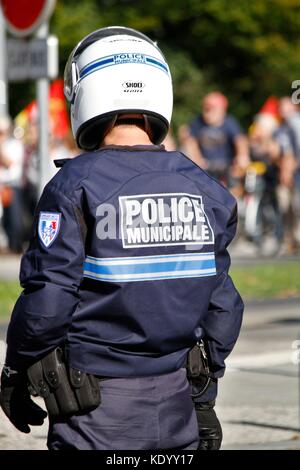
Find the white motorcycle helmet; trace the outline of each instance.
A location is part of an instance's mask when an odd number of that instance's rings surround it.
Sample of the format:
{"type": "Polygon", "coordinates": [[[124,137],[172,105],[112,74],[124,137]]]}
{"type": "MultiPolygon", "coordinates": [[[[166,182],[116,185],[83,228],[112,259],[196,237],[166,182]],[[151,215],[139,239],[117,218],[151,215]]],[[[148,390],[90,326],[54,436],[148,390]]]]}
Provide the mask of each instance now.
{"type": "Polygon", "coordinates": [[[78,146],[85,150],[92,150],[97,149],[105,136],[114,125],[117,119],[124,114],[138,114],[143,116],[145,129],[154,145],[161,143],[167,134],[171,120],[173,101],[172,82],[169,68],[161,51],[153,41],[143,34],[133,29],[115,26],[97,30],[84,38],[73,50],[66,65],[64,77],[64,93],[70,104],[71,121],[73,134],[78,146]]]}

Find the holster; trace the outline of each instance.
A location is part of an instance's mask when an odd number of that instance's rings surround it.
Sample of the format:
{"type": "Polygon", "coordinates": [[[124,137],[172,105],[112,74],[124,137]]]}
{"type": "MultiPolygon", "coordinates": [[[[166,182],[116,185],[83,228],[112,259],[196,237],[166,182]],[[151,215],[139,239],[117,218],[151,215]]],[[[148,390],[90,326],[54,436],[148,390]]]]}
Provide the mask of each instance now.
{"type": "Polygon", "coordinates": [[[58,347],[42,359],[34,364],[27,370],[27,374],[29,381],[29,390],[32,395],[44,398],[45,404],[50,417],[55,418],[69,416],[73,414],[84,414],[98,407],[101,402],[99,380],[94,376],[68,366],[65,362],[64,352],[61,347],[58,347]]]}
{"type": "Polygon", "coordinates": [[[203,340],[200,340],[189,352],[187,358],[186,366],[187,374],[187,378],[190,384],[191,388],[191,398],[198,398],[204,394],[210,384],[211,380],[208,359],[203,340]]]}

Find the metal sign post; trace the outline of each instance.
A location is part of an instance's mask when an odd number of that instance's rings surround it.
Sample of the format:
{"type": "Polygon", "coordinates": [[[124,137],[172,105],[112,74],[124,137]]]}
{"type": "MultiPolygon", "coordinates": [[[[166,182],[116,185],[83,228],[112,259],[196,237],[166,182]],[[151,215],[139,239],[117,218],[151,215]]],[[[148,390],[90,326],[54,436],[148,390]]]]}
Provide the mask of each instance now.
{"type": "MultiPolygon", "coordinates": [[[[37,99],[38,105],[39,127],[39,162],[40,168],[39,174],[40,174],[38,191],[40,196],[49,179],[51,172],[50,167],[49,144],[49,82],[48,78],[40,78],[37,82],[37,99]]],[[[48,37],[48,24],[44,23],[38,30],[36,36],[39,38],[44,39],[48,37]]]]}
{"type": "Polygon", "coordinates": [[[6,65],[6,32],[5,23],[2,12],[0,7],[0,116],[5,116],[8,114],[7,91],[6,65]]]}

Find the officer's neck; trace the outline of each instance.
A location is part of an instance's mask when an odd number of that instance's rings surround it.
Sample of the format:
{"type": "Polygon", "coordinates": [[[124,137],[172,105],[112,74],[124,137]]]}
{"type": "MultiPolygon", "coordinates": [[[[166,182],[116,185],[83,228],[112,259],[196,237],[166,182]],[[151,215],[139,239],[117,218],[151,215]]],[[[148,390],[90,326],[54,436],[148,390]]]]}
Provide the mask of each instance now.
{"type": "Polygon", "coordinates": [[[136,125],[128,124],[122,124],[114,127],[105,137],[103,141],[101,146],[118,145],[122,146],[145,145],[151,145],[152,143],[149,138],[148,134],[140,127],[136,125]]]}

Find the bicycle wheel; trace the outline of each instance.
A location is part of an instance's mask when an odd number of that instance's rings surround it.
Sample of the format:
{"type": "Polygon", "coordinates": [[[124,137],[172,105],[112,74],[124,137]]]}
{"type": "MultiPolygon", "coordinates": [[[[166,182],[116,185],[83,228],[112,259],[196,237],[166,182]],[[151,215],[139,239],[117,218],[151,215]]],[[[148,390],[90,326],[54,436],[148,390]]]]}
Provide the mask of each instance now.
{"type": "Polygon", "coordinates": [[[266,193],[261,198],[257,205],[256,222],[256,226],[253,240],[257,248],[258,252],[261,256],[273,256],[277,255],[281,247],[283,236],[283,229],[282,218],[276,198],[272,193],[266,193]]]}

